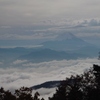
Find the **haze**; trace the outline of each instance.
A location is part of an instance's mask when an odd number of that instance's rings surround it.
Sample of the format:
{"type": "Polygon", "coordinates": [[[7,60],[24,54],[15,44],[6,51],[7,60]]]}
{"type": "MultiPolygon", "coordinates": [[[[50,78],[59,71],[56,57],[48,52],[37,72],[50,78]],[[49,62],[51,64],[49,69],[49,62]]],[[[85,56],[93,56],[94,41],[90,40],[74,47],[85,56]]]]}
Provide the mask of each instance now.
{"type": "Polygon", "coordinates": [[[41,0],[28,0],[30,1],[24,0],[0,0],[0,44],[1,48],[3,46],[26,46],[30,44],[30,46],[38,44],[49,39],[55,38],[58,34],[65,32],[70,32],[79,37],[89,42],[94,44],[99,45],[98,42],[100,42],[100,17],[100,12],[99,14],[100,6],[100,1],[98,0],[83,0],[85,1],[79,0],[41,0]],[[20,43],[18,42],[20,39],[20,43]],[[28,41],[33,40],[30,42],[28,41]],[[22,41],[23,39],[24,41],[24,42],[22,41]],[[10,41],[13,40],[15,41],[10,41]],[[32,43],[33,41],[33,45],[32,43]]]}

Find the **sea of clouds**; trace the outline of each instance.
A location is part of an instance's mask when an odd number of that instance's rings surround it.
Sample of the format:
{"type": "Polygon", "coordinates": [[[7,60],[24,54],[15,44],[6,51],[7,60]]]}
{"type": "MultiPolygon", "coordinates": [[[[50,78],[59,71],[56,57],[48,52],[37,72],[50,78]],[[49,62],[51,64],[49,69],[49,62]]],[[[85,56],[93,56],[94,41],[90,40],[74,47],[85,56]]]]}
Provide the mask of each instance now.
{"type": "MultiPolygon", "coordinates": [[[[100,64],[100,61],[96,58],[91,58],[93,59],[88,58],[86,59],[69,60],[65,60],[57,61],[56,60],[47,62],[35,63],[29,62],[26,60],[17,60],[13,62],[10,64],[11,66],[4,68],[0,68],[0,87],[3,87],[8,90],[8,89],[13,92],[14,90],[19,88],[23,86],[31,87],[32,86],[43,83],[43,82],[57,80],[62,80],[66,78],[66,77],[70,77],[73,73],[73,75],[79,74],[83,74],[82,73],[87,70],[95,64],[100,64]]],[[[42,97],[43,97],[47,99],[48,96],[53,96],[51,95],[55,92],[55,88],[51,89],[44,89],[42,88],[38,90],[42,97]]],[[[34,89],[33,93],[37,92],[34,89]]],[[[2,65],[2,62],[1,63],[2,65]]]]}

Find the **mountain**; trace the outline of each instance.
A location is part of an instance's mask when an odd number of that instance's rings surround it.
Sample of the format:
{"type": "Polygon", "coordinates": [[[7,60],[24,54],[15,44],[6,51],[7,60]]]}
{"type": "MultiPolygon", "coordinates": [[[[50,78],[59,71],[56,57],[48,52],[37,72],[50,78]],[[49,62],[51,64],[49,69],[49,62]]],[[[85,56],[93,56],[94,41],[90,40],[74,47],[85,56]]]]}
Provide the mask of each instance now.
{"type": "Polygon", "coordinates": [[[73,59],[84,58],[88,57],[88,53],[87,55],[83,54],[80,52],[81,53],[74,51],[76,52],[74,52],[58,51],[50,49],[42,48],[26,48],[19,47],[15,48],[0,48],[0,62],[4,63],[0,65],[0,67],[6,67],[11,66],[12,63],[17,60],[27,60],[29,62],[36,63],[49,61],[58,60],[58,61],[60,60],[64,60],[64,59],[68,60],[73,59]]]}
{"type": "Polygon", "coordinates": [[[22,60],[23,59],[28,60],[34,62],[42,62],[46,61],[59,60],[68,59],[66,60],[71,59],[76,59],[80,57],[80,58],[85,57],[87,56],[85,55],[84,55],[76,53],[67,53],[64,51],[59,51],[48,49],[40,49],[42,50],[37,50],[30,53],[29,54],[20,56],[21,57],[17,58],[22,60]]]}
{"type": "Polygon", "coordinates": [[[98,46],[91,45],[89,46],[87,46],[83,47],[78,50],[74,51],[75,53],[84,54],[82,55],[87,55],[87,57],[98,57],[99,54],[98,54],[100,50],[100,48],[96,47],[98,46]]]}
{"type": "Polygon", "coordinates": [[[33,51],[33,49],[30,49],[21,47],[18,47],[14,48],[0,48],[0,59],[3,60],[7,60],[7,61],[15,59],[22,55],[28,54],[29,53],[33,51]]]}
{"type": "Polygon", "coordinates": [[[42,88],[54,88],[58,86],[58,84],[59,86],[61,81],[48,81],[41,84],[30,87],[34,90],[36,90],[42,88]]]}
{"type": "Polygon", "coordinates": [[[77,50],[86,46],[90,45],[92,45],[88,43],[81,39],[77,37],[71,33],[63,33],[59,35],[55,38],[55,40],[43,42],[41,45],[43,45],[43,48],[49,48],[55,50],[66,51],[70,50],[69,51],[73,50],[77,50]]]}
{"type": "Polygon", "coordinates": [[[51,88],[55,88],[59,86],[61,84],[65,84],[66,83],[71,85],[74,84],[75,80],[76,79],[68,79],[67,81],[65,80],[50,81],[47,81],[43,83],[35,85],[36,86],[29,87],[33,90],[38,90],[36,89],[46,88],[50,89],[51,88]]]}
{"type": "Polygon", "coordinates": [[[55,40],[64,40],[69,39],[73,39],[78,38],[76,36],[71,33],[63,33],[59,35],[58,35],[55,40]]]}

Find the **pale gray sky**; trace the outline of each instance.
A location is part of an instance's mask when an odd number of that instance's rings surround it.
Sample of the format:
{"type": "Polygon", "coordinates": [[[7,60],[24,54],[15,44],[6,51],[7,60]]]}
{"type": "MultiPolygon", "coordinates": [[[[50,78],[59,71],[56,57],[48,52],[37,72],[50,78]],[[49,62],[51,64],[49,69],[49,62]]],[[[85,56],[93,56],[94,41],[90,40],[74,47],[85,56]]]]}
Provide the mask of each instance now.
{"type": "Polygon", "coordinates": [[[0,25],[8,25],[6,26],[13,25],[25,25],[25,24],[29,25],[38,24],[43,21],[50,20],[54,20],[59,19],[59,22],[62,18],[67,19],[72,19],[76,20],[94,18],[100,18],[100,12],[99,14],[100,8],[100,0],[0,0],[0,25]]]}
{"type": "Polygon", "coordinates": [[[12,39],[34,39],[46,38],[50,37],[51,38],[53,34],[57,33],[57,30],[59,30],[62,32],[63,29],[66,29],[66,31],[74,32],[77,36],[86,36],[87,33],[91,35],[91,28],[92,30],[92,36],[96,34],[94,33],[98,34],[95,36],[100,36],[99,34],[100,24],[100,0],[0,0],[0,40],[3,39],[7,40],[12,39]],[[85,26],[86,28],[82,27],[85,26]],[[84,30],[87,29],[87,31],[84,30]],[[83,35],[81,34],[84,33],[83,35]]]}

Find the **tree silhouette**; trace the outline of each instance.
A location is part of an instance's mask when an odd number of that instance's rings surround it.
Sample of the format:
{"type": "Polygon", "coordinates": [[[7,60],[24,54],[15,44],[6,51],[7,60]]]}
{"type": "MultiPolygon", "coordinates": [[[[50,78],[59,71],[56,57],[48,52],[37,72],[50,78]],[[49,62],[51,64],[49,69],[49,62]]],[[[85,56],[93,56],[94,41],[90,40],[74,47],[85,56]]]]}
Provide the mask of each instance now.
{"type": "Polygon", "coordinates": [[[19,90],[15,90],[15,93],[14,93],[17,99],[18,100],[33,100],[32,93],[32,89],[30,88],[25,87],[21,87],[19,90]]]}
{"type": "MultiPolygon", "coordinates": [[[[38,97],[39,96],[40,96],[38,92],[35,93],[33,98],[32,93],[32,89],[30,88],[25,87],[21,87],[20,89],[15,90],[15,92],[13,95],[9,90],[5,91],[4,88],[1,87],[0,90],[0,100],[40,100],[38,97]]],[[[43,97],[41,100],[44,100],[43,97]]]]}
{"type": "Polygon", "coordinates": [[[83,73],[84,74],[73,76],[73,75],[69,78],[68,78],[62,82],[61,83],[58,87],[57,86],[56,93],[52,96],[54,97],[49,97],[49,100],[100,100],[100,66],[97,65],[93,65],[93,68],[89,68],[91,69],[89,70],[88,71],[83,73]]]}
{"type": "Polygon", "coordinates": [[[0,90],[0,100],[16,100],[16,97],[9,91],[5,91],[4,88],[1,87],[0,90]]]}
{"type": "Polygon", "coordinates": [[[41,95],[37,92],[34,94],[34,96],[33,100],[41,100],[37,97],[41,95]]]}

